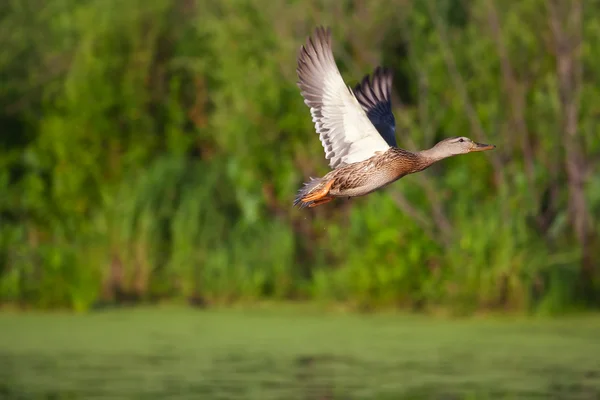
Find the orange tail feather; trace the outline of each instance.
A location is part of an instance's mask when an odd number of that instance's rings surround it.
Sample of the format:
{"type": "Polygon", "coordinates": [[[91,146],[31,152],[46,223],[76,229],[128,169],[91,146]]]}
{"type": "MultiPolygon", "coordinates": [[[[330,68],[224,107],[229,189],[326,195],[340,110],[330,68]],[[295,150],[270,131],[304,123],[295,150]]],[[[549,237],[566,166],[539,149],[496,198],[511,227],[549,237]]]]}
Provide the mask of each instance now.
{"type": "Polygon", "coordinates": [[[307,182],[299,191],[293,204],[301,208],[308,207],[315,207],[333,200],[333,197],[328,196],[331,187],[334,181],[333,179],[325,182],[320,178],[311,178],[311,181],[307,182]]]}

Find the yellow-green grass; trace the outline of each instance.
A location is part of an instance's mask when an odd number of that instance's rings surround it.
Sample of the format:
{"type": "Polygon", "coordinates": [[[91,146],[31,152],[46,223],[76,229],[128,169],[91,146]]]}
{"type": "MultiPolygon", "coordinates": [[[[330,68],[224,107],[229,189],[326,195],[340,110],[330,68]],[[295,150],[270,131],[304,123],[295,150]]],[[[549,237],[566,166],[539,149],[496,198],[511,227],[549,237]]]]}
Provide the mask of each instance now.
{"type": "Polygon", "coordinates": [[[535,398],[600,399],[600,317],[588,316],[552,320],[496,319],[446,320],[393,314],[347,315],[293,309],[251,310],[136,309],[98,312],[85,315],[0,313],[0,398],[81,399],[391,399],[535,398]]]}

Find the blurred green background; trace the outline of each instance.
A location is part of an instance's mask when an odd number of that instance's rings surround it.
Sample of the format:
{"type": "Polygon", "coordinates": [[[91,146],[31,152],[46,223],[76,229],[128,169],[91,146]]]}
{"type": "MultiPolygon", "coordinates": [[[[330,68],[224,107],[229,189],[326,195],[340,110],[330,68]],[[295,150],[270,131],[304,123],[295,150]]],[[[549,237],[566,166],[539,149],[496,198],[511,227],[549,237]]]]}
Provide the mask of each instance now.
{"type": "MultiPolygon", "coordinates": [[[[223,353],[243,358],[233,344],[251,348],[272,332],[272,318],[280,318],[279,342],[290,336],[303,340],[287,326],[295,320],[301,330],[332,320],[324,308],[357,312],[389,310],[458,316],[498,313],[544,317],[546,322],[516,345],[503,344],[517,359],[545,355],[524,369],[490,361],[494,341],[477,347],[486,372],[500,376],[486,383],[489,397],[504,391],[520,398],[550,394],[556,398],[600,396],[600,363],[585,366],[571,354],[592,355],[600,333],[597,317],[573,320],[564,315],[596,310],[600,304],[600,3],[592,0],[272,0],[2,0],[0,8],[0,305],[9,310],[0,315],[0,353],[13,372],[0,376],[0,395],[27,397],[24,387],[40,387],[39,396],[63,396],[48,388],[71,373],[53,364],[65,359],[64,349],[51,343],[70,343],[77,337],[91,347],[82,353],[102,354],[126,332],[142,342],[100,362],[91,377],[121,362],[135,370],[148,363],[128,358],[127,351],[163,354],[138,321],[161,326],[157,335],[174,347],[182,334],[196,353],[214,361],[210,340],[226,330],[223,353]],[[296,84],[296,57],[300,46],[317,25],[331,25],[335,57],[345,81],[352,86],[379,64],[395,70],[393,101],[399,146],[412,150],[427,148],[445,137],[462,135],[497,146],[496,151],[448,159],[364,198],[337,201],[309,211],[292,208],[293,197],[304,180],[328,172],[323,150],[296,84]],[[170,312],[148,311],[124,325],[114,323],[124,311],[105,311],[106,307],[169,303],[208,307],[210,311],[178,310],[175,325],[169,324],[170,312]],[[544,373],[539,387],[524,389],[502,370],[538,376],[537,367],[560,364],[565,384],[556,392],[556,375],[544,373]],[[230,315],[226,309],[266,304],[280,305],[248,320],[244,313],[230,315]],[[271,310],[291,304],[318,304],[322,316],[304,319],[296,308],[271,310]],[[554,332],[586,336],[579,342],[553,343],[554,332]],[[213,326],[214,336],[191,334],[194,321],[213,326]],[[106,318],[63,314],[70,311],[108,313],[106,318]],[[61,375],[38,381],[23,370],[61,375]],[[246,326],[258,326],[252,335],[244,336],[246,326]],[[15,311],[36,310],[27,316],[15,311]]],[[[468,354],[473,326],[454,321],[420,322],[389,316],[384,320],[405,330],[412,339],[395,348],[395,332],[380,333],[378,325],[348,316],[352,328],[333,330],[324,341],[336,347],[335,337],[368,328],[354,343],[365,354],[372,354],[375,337],[383,334],[379,349],[390,358],[404,358],[414,339],[425,353],[447,336],[464,338],[462,354],[468,354]]],[[[294,391],[253,392],[249,382],[230,393],[204,392],[211,398],[333,398],[371,398],[384,392],[342,390],[339,395],[294,391]]],[[[433,354],[418,353],[412,366],[431,378],[431,397],[482,394],[461,380],[449,389],[441,383],[446,370],[433,374],[423,362],[433,354]]],[[[502,328],[516,334],[535,322],[503,322],[502,328]]],[[[392,378],[364,365],[356,374],[370,374],[389,383],[392,378]]],[[[384,398],[421,397],[408,386],[384,398]]],[[[235,378],[225,369],[202,384],[235,378]]],[[[381,388],[382,382],[365,378],[363,387],[381,388]]],[[[122,398],[146,398],[152,394],[127,394],[122,398]]],[[[458,362],[450,350],[443,362],[458,362]]],[[[64,396],[78,398],[77,390],[69,389],[64,396]]],[[[312,339],[303,352],[316,352],[312,339]]],[[[270,352],[285,358],[275,343],[270,352]]],[[[303,387],[297,382],[283,387],[303,387]]]]}

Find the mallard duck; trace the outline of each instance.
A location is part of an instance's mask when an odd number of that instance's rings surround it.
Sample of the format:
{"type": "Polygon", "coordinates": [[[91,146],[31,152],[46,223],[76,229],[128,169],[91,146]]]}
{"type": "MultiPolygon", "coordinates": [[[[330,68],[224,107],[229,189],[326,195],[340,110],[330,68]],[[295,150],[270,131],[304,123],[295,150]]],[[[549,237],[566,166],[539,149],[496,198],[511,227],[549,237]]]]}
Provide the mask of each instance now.
{"type": "Polygon", "coordinates": [[[345,84],[333,57],[331,42],[331,32],[329,28],[319,27],[300,49],[297,71],[299,79],[298,84],[305,103],[310,109],[311,116],[325,152],[331,171],[321,178],[311,178],[298,192],[293,204],[302,208],[319,206],[339,197],[351,198],[366,195],[410,174],[422,171],[440,160],[457,155],[494,149],[495,145],[477,143],[466,137],[453,137],[444,139],[429,149],[413,152],[397,147],[395,136],[395,120],[391,106],[392,73],[389,69],[378,67],[371,76],[367,75],[352,89],[345,84]]]}

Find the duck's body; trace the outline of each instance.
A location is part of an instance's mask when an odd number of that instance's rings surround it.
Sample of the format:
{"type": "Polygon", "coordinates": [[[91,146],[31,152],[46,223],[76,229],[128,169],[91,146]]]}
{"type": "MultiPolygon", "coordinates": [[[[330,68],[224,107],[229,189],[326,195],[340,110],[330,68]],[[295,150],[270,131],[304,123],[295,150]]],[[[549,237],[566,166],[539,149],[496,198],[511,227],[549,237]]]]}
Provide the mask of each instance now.
{"type": "Polygon", "coordinates": [[[371,81],[367,75],[353,90],[345,85],[335,63],[331,49],[330,31],[317,27],[314,37],[308,39],[306,46],[302,47],[298,62],[299,87],[306,103],[309,107],[332,171],[321,178],[313,178],[300,189],[294,204],[303,207],[314,207],[328,202],[337,197],[356,197],[365,195],[388,185],[406,175],[424,170],[441,159],[465,153],[492,149],[496,146],[476,143],[465,137],[456,137],[443,140],[430,149],[417,152],[413,152],[397,147],[395,137],[395,121],[391,108],[392,73],[388,70],[376,68],[371,81]]]}
{"type": "Polygon", "coordinates": [[[392,147],[383,153],[377,154],[366,160],[355,163],[333,170],[323,177],[323,181],[333,181],[329,192],[332,197],[356,197],[366,195],[395,181],[410,173],[418,172],[428,167],[431,163],[426,159],[417,153],[413,153],[399,148],[392,147]]]}
{"type": "Polygon", "coordinates": [[[331,171],[321,178],[314,178],[301,189],[294,204],[306,207],[312,207],[326,203],[337,197],[357,197],[366,195],[376,190],[384,187],[408,174],[421,171],[433,163],[417,153],[413,153],[399,148],[392,147],[383,153],[377,154],[366,160],[350,164],[331,171]]]}

